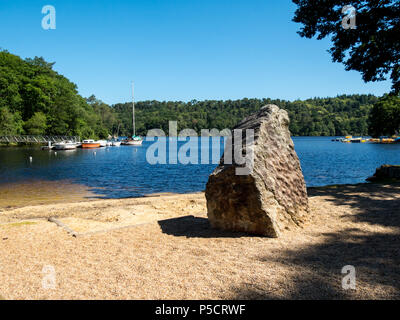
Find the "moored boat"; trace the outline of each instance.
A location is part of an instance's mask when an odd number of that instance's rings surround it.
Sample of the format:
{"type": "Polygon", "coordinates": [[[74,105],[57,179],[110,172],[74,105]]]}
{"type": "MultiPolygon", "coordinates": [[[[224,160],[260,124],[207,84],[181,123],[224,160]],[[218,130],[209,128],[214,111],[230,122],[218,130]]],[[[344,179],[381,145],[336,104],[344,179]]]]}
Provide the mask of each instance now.
{"type": "Polygon", "coordinates": [[[131,138],[129,138],[127,139],[122,141],[122,144],[125,145],[135,145],[137,146],[142,145],[143,141],[141,137],[135,136],[131,138]]]}
{"type": "Polygon", "coordinates": [[[88,140],[84,140],[82,143],[82,148],[98,148],[100,147],[100,143],[97,141],[95,141],[90,139],[88,140]]]}
{"type": "Polygon", "coordinates": [[[53,149],[58,150],[73,150],[77,148],[77,143],[70,141],[62,141],[64,142],[56,143],[53,145],[53,149]]]}
{"type": "Polygon", "coordinates": [[[351,143],[363,143],[367,141],[361,137],[357,137],[359,138],[353,138],[349,139],[351,143]]]}
{"type": "Polygon", "coordinates": [[[112,141],[111,142],[112,147],[113,146],[117,146],[117,147],[121,145],[121,141],[118,141],[114,140],[112,141]]]}
{"type": "Polygon", "coordinates": [[[136,135],[135,116],[135,111],[134,92],[134,83],[132,83],[132,120],[133,130],[133,134],[131,138],[128,138],[122,141],[122,145],[131,146],[138,146],[142,145],[143,141],[141,137],[136,135]]]}
{"type": "Polygon", "coordinates": [[[390,144],[395,142],[395,139],[391,138],[382,138],[381,141],[382,144],[390,144]]]}
{"type": "Polygon", "coordinates": [[[343,137],[340,141],[343,143],[351,143],[350,139],[344,138],[343,137]]]}

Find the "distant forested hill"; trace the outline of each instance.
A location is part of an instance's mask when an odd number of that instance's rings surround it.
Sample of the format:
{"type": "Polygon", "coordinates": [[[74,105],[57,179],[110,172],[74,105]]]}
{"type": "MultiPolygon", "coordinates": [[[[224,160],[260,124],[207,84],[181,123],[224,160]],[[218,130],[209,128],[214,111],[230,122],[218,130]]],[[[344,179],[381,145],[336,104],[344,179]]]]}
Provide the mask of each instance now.
{"type": "MultiPolygon", "coordinates": [[[[111,134],[130,135],[132,131],[132,103],[118,104],[110,106],[92,96],[85,99],[78,94],[76,85],[52,69],[54,64],[46,62],[43,58],[23,59],[6,51],[0,51],[0,135],[25,134],[78,135],[82,138],[104,138],[111,134]]],[[[324,135],[368,135],[368,118],[373,105],[379,99],[371,95],[350,95],[331,98],[319,98],[291,102],[282,100],[260,99],[246,99],[231,101],[203,101],[177,102],[144,101],[136,104],[137,133],[143,135],[150,129],[161,128],[167,133],[169,120],[178,121],[179,129],[192,128],[198,132],[202,129],[220,129],[231,128],[246,116],[256,111],[264,105],[273,103],[288,111],[291,121],[290,129],[293,135],[315,136],[324,135]]]]}
{"type": "MultiPolygon", "coordinates": [[[[218,129],[231,128],[245,117],[256,111],[266,104],[275,104],[288,111],[291,120],[290,129],[293,135],[300,136],[338,136],[350,134],[357,135],[368,135],[368,118],[373,105],[379,99],[372,95],[347,95],[334,98],[317,98],[293,102],[282,100],[260,99],[246,99],[231,101],[214,101],[168,102],[151,101],[137,102],[136,107],[137,130],[139,134],[144,134],[151,128],[161,128],[168,133],[168,120],[178,120],[178,129],[192,128],[199,132],[201,128],[218,129]]],[[[121,124],[121,132],[127,134],[131,131],[132,103],[115,104],[113,108],[121,124]]]]}

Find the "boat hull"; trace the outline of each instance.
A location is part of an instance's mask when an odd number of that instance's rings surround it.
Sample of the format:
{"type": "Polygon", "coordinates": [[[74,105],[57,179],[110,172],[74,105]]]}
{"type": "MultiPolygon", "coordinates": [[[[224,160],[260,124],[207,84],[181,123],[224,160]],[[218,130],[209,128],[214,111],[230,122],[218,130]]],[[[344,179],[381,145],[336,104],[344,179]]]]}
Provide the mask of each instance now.
{"type": "Polygon", "coordinates": [[[58,143],[54,144],[52,149],[57,150],[73,150],[77,148],[78,147],[77,143],[67,142],[61,142],[63,143],[58,143]]]}
{"type": "Polygon", "coordinates": [[[82,148],[86,149],[99,148],[100,148],[100,143],[83,143],[82,146],[82,148]]]}
{"type": "Polygon", "coordinates": [[[142,142],[141,140],[139,141],[127,141],[123,143],[124,145],[131,146],[138,146],[142,145],[143,140],[142,142]]]}
{"type": "Polygon", "coordinates": [[[57,150],[73,150],[77,148],[77,146],[54,146],[54,148],[52,149],[57,150]]]}

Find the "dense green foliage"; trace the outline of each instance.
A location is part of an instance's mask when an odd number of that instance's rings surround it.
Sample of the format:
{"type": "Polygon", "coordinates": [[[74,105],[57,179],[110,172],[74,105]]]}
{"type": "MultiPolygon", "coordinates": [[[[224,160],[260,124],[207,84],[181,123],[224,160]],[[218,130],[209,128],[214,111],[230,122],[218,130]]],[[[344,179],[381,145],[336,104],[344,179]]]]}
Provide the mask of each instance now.
{"type": "Polygon", "coordinates": [[[386,95],[375,104],[371,112],[370,117],[370,126],[369,130],[372,135],[377,137],[383,135],[389,135],[398,134],[400,131],[400,96],[386,95]]]}
{"type": "Polygon", "coordinates": [[[28,59],[24,60],[3,50],[0,54],[0,135],[21,134],[27,134],[78,135],[84,137],[103,137],[107,135],[108,131],[103,122],[100,111],[102,107],[97,102],[89,103],[78,94],[76,85],[52,69],[54,63],[48,63],[41,58],[28,59]]]}
{"type": "MultiPolygon", "coordinates": [[[[299,33],[302,37],[311,38],[315,36],[320,40],[327,37],[332,40],[333,45],[330,51],[333,61],[342,63],[346,66],[346,70],[355,70],[361,72],[364,81],[378,81],[383,80],[390,76],[393,84],[393,93],[400,93],[400,43],[399,39],[400,29],[400,0],[349,0],[345,1],[339,0],[292,0],[297,6],[294,21],[304,25],[299,33]],[[355,21],[354,29],[343,27],[342,20],[349,20],[342,12],[344,6],[355,8],[355,21]]],[[[354,16],[354,11],[350,16],[354,16]]]]}
{"type": "MultiPolygon", "coordinates": [[[[4,51],[0,53],[0,135],[23,134],[78,135],[82,138],[104,138],[111,134],[132,135],[132,104],[128,103],[110,106],[92,96],[85,99],[78,94],[76,85],[52,69],[53,65],[40,58],[22,60],[21,58],[4,51]]],[[[168,134],[168,121],[178,121],[178,129],[192,128],[199,132],[202,128],[219,130],[231,128],[246,116],[256,111],[265,104],[273,103],[287,110],[291,119],[291,131],[293,135],[317,136],[322,135],[366,135],[368,131],[368,117],[373,105],[379,99],[371,95],[352,95],[333,98],[316,98],[303,101],[291,101],[264,99],[245,99],[233,101],[203,101],[177,102],[144,101],[136,103],[137,134],[145,135],[149,129],[161,128],[168,134]]]]}
{"type": "MultiPolygon", "coordinates": [[[[168,120],[178,121],[178,130],[186,128],[192,128],[199,132],[201,128],[216,129],[232,128],[242,119],[267,104],[275,104],[288,111],[291,120],[290,129],[293,135],[308,136],[338,136],[350,134],[357,135],[368,135],[368,117],[373,104],[379,99],[372,95],[352,95],[350,96],[339,96],[335,98],[316,98],[303,101],[291,101],[264,99],[245,99],[233,101],[208,101],[172,102],[144,101],[136,104],[137,130],[139,134],[145,135],[148,129],[161,128],[168,134],[168,120]]],[[[132,129],[131,119],[132,115],[132,103],[115,104],[113,107],[121,123],[120,134],[129,134],[132,129]]]]}

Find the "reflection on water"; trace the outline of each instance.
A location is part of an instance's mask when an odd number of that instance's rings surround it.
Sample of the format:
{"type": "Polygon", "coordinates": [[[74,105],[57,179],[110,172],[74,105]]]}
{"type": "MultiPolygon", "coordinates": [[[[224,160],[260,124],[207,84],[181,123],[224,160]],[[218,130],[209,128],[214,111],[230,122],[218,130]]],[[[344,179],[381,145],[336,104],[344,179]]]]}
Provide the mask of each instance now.
{"type": "Polygon", "coordinates": [[[82,185],[74,184],[68,181],[39,181],[35,180],[33,181],[19,182],[4,184],[0,184],[0,208],[10,208],[44,204],[81,201],[96,197],[96,194],[90,191],[86,186],[82,185]]]}
{"type": "MultiPolygon", "coordinates": [[[[217,164],[184,165],[180,164],[154,165],[149,164],[146,159],[146,151],[151,143],[145,141],[142,147],[114,147],[91,150],[79,149],[67,152],[42,151],[38,148],[29,147],[19,148],[0,148],[0,206],[21,205],[84,199],[88,197],[114,198],[139,197],[147,194],[171,192],[182,193],[203,191],[209,176],[217,164]],[[28,160],[32,156],[32,163],[28,160]]],[[[383,164],[400,164],[400,145],[358,144],[346,144],[331,141],[330,137],[299,137],[293,139],[300,159],[307,186],[318,186],[332,184],[360,183],[373,174],[376,168],[383,164]]],[[[211,161],[213,151],[210,149],[208,153],[211,161]]],[[[203,152],[198,152],[199,160],[203,152]]],[[[185,142],[179,142],[180,146],[185,142]]]]}

